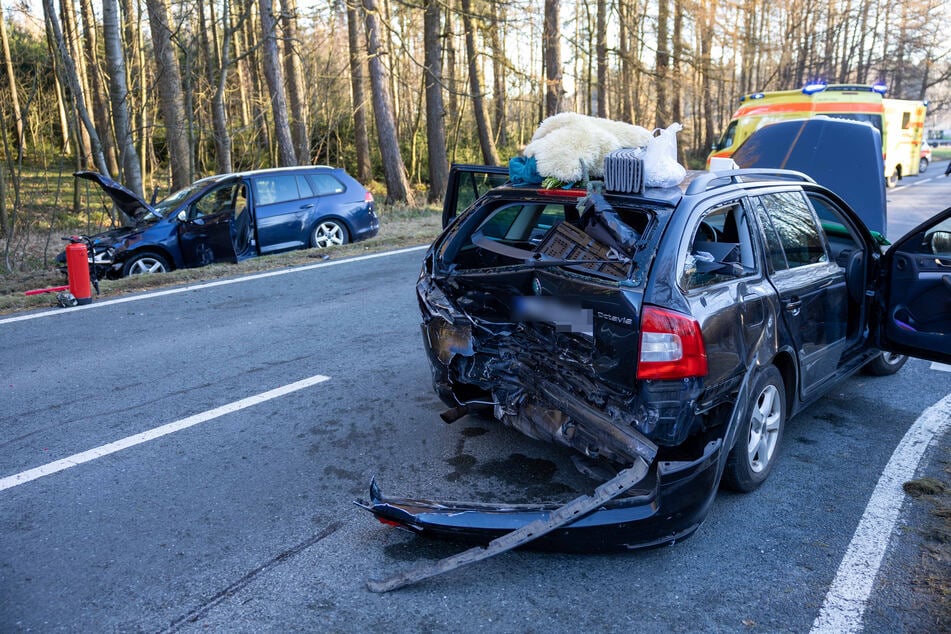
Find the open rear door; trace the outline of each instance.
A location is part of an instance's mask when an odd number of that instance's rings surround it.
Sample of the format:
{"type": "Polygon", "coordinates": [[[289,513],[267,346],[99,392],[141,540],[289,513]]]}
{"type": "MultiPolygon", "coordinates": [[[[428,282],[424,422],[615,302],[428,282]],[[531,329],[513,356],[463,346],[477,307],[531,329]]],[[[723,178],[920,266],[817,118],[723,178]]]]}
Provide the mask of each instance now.
{"type": "Polygon", "coordinates": [[[450,172],[444,202],[442,222],[443,228],[447,227],[452,221],[456,217],[470,205],[489,190],[506,183],[509,179],[508,167],[496,166],[452,164],[450,172]]]}
{"type": "Polygon", "coordinates": [[[951,364],[951,207],[919,226],[894,244],[883,256],[884,277],[881,291],[884,311],[879,328],[880,347],[889,351],[951,364]]]}

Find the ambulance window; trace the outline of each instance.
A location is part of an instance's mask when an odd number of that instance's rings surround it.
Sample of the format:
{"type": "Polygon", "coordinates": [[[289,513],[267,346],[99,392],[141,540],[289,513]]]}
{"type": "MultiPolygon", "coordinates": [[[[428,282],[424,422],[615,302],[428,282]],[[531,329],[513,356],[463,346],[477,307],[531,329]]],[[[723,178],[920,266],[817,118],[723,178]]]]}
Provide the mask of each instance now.
{"type": "Polygon", "coordinates": [[[910,127],[911,112],[903,112],[902,117],[902,129],[905,130],[910,127]]]}
{"type": "Polygon", "coordinates": [[[737,121],[731,121],[718,143],[716,149],[723,149],[731,147],[733,145],[737,126],[737,121]]]}

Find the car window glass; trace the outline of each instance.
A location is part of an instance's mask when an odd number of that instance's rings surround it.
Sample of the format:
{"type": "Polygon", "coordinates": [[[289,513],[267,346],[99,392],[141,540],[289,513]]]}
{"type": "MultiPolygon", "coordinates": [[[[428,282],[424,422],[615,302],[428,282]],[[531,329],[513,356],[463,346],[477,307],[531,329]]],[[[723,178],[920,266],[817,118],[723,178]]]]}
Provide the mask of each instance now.
{"type": "Polygon", "coordinates": [[[295,175],[271,175],[256,178],[254,182],[254,192],[257,197],[258,204],[264,205],[295,200],[300,198],[297,185],[297,180],[295,175]]]}
{"type": "Polygon", "coordinates": [[[344,184],[331,174],[315,174],[310,176],[311,181],[316,195],[326,195],[342,193],[345,189],[344,184]]]}
{"type": "Polygon", "coordinates": [[[808,198],[819,217],[821,226],[831,251],[832,260],[841,266],[845,267],[852,252],[857,248],[861,248],[862,244],[852,228],[844,213],[830,200],[817,194],[809,194],[808,198]]]}
{"type": "Polygon", "coordinates": [[[737,203],[722,207],[717,208],[703,215],[695,228],[688,253],[684,259],[684,266],[681,278],[681,284],[686,290],[700,288],[754,274],[757,271],[750,225],[745,209],[737,203]]]}
{"type": "Polygon", "coordinates": [[[308,179],[303,175],[298,175],[296,178],[298,190],[301,197],[304,198],[311,197],[316,195],[308,179]]]}
{"type": "Polygon", "coordinates": [[[754,204],[761,228],[762,228],[767,252],[767,259],[769,266],[770,272],[775,272],[784,270],[788,268],[780,239],[765,209],[757,199],[754,204]]]}
{"type": "Polygon", "coordinates": [[[192,220],[203,217],[216,215],[227,212],[233,211],[233,203],[235,184],[230,184],[212,190],[203,195],[190,206],[188,215],[188,219],[192,220]]]}
{"type": "Polygon", "coordinates": [[[820,232],[811,208],[800,192],[784,192],[772,194],[765,194],[759,198],[775,230],[783,249],[788,267],[792,268],[827,261],[829,261],[820,232]]]}
{"type": "Polygon", "coordinates": [[[554,225],[564,220],[565,216],[564,205],[547,204],[539,202],[508,205],[499,209],[487,218],[482,224],[479,229],[484,236],[515,242],[522,242],[531,240],[538,241],[554,225]]]}

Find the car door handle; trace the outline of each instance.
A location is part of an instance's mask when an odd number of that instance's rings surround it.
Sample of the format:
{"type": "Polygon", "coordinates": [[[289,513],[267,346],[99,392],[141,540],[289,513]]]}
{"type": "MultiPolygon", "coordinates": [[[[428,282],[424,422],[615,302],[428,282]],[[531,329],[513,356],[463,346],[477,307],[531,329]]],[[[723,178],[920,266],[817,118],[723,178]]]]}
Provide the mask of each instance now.
{"type": "Polygon", "coordinates": [[[312,203],[308,203],[310,204],[305,204],[300,207],[301,210],[309,209],[314,207],[314,204],[312,203]]]}
{"type": "Polygon", "coordinates": [[[786,310],[794,315],[798,314],[802,306],[802,301],[797,297],[796,297],[783,301],[784,308],[786,310]]]}
{"type": "Polygon", "coordinates": [[[935,262],[937,266],[942,267],[951,268],[951,260],[944,258],[935,258],[935,262]]]}

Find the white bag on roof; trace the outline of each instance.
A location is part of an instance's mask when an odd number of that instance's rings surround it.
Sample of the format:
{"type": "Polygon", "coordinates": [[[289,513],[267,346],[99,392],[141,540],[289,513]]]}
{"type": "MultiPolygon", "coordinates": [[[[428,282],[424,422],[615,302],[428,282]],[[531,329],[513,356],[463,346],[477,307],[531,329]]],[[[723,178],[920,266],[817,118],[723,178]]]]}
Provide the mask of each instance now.
{"type": "Polygon", "coordinates": [[[673,187],[679,185],[686,176],[686,169],[677,162],[677,146],[676,135],[682,128],[681,123],[673,123],[665,129],[656,129],[653,136],[647,146],[644,156],[644,182],[646,187],[673,187]]]}

